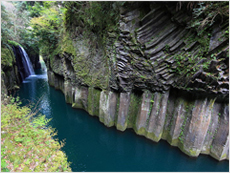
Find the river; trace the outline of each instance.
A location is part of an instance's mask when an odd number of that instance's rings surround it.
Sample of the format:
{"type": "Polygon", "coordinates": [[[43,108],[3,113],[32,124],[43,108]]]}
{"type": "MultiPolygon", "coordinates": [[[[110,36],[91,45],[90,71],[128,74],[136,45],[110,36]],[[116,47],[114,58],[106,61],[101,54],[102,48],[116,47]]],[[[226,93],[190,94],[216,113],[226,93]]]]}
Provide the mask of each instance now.
{"type": "Polygon", "coordinates": [[[56,129],[58,133],[56,137],[60,140],[65,140],[65,145],[62,150],[67,154],[68,161],[72,162],[71,167],[73,172],[79,172],[83,171],[92,172],[121,172],[137,171],[140,172],[169,172],[175,172],[179,171],[186,172],[190,171],[195,172],[197,171],[202,172],[229,172],[229,161],[217,161],[211,157],[206,155],[201,155],[197,158],[191,158],[180,151],[177,147],[173,147],[163,140],[157,143],[151,141],[141,136],[136,135],[133,130],[127,130],[123,132],[118,131],[115,127],[108,128],[101,123],[99,121],[98,117],[91,116],[86,112],[82,110],[74,109],[70,105],[65,103],[64,94],[60,91],[53,88],[48,85],[47,76],[44,66],[42,70],[35,71],[36,75],[33,75],[25,79],[16,95],[20,97],[24,105],[33,104],[40,113],[46,115],[47,118],[52,118],[49,125],[56,129]]]}

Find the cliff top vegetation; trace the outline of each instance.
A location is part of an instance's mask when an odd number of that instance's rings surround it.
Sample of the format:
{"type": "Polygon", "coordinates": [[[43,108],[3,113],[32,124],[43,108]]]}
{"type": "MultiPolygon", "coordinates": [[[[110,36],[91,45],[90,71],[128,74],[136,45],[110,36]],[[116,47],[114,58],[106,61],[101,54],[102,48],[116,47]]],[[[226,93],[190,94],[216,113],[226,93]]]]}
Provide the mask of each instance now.
{"type": "MultiPolygon", "coordinates": [[[[73,38],[80,33],[86,34],[87,30],[90,30],[98,35],[102,37],[106,35],[109,30],[116,30],[119,19],[120,10],[123,6],[132,5],[141,5],[141,2],[128,2],[124,1],[116,2],[98,2],[94,1],[90,2],[76,1],[40,1],[16,1],[12,3],[8,2],[1,2],[1,14],[2,18],[1,33],[1,41],[5,43],[9,40],[15,41],[19,43],[24,47],[33,47],[35,51],[37,46],[38,47],[46,52],[54,51],[58,43],[65,35],[67,30],[73,38]]],[[[172,4],[176,10],[187,10],[189,14],[193,17],[188,27],[194,28],[200,34],[217,21],[227,22],[229,17],[229,5],[228,1],[217,2],[207,1],[202,1],[200,2],[176,2],[172,4]]]]}

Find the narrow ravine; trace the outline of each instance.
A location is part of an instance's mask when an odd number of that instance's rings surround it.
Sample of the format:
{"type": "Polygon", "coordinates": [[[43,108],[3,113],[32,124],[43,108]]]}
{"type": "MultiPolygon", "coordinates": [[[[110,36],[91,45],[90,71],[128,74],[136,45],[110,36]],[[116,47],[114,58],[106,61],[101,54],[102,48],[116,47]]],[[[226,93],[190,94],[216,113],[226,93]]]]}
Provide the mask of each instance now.
{"type": "Polygon", "coordinates": [[[45,114],[48,118],[52,118],[50,125],[57,130],[58,134],[57,137],[60,141],[65,140],[66,143],[63,149],[67,155],[68,161],[72,162],[71,167],[73,171],[88,171],[92,172],[97,171],[106,171],[110,172],[127,171],[136,171],[140,172],[145,171],[166,171],[174,172],[179,171],[187,172],[185,171],[201,171],[210,172],[215,171],[220,172],[229,170],[229,164],[226,160],[220,162],[206,155],[201,155],[197,158],[192,158],[181,152],[178,148],[170,146],[167,142],[162,140],[157,143],[151,141],[143,137],[137,135],[131,130],[127,130],[123,132],[117,131],[115,127],[108,128],[101,123],[97,117],[93,117],[83,110],[75,109],[65,102],[64,93],[49,86],[46,71],[44,64],[42,70],[36,71],[36,75],[29,77],[25,79],[16,95],[20,96],[21,100],[23,101],[23,105],[34,103],[34,105],[41,114],[45,114]]]}
{"type": "MultiPolygon", "coordinates": [[[[126,171],[152,172],[171,171],[196,172],[229,171],[229,3],[225,1],[206,1],[188,2],[176,1],[170,2],[148,1],[110,1],[106,2],[94,1],[24,1],[6,2],[2,1],[1,6],[2,11],[1,40],[1,100],[19,96],[24,106],[28,106],[32,109],[32,113],[44,115],[50,120],[48,125],[57,130],[54,137],[61,143],[66,143],[62,149],[67,155],[73,171],[104,171],[111,172],[126,171]]],[[[15,160],[12,170],[20,170],[15,160]]],[[[28,136],[22,132],[14,131],[16,135],[28,136]]],[[[3,103],[8,106],[9,101],[13,103],[13,99],[3,103]]],[[[10,118],[11,122],[22,122],[10,118]]],[[[12,153],[9,149],[4,154],[12,153]]],[[[53,145],[47,144],[43,149],[53,145]]],[[[52,152],[44,152],[49,154],[49,159],[52,152]]],[[[11,136],[7,142],[14,139],[11,136]]],[[[61,170],[59,162],[57,169],[61,170]]],[[[35,151],[42,153],[41,149],[35,151]]]]}

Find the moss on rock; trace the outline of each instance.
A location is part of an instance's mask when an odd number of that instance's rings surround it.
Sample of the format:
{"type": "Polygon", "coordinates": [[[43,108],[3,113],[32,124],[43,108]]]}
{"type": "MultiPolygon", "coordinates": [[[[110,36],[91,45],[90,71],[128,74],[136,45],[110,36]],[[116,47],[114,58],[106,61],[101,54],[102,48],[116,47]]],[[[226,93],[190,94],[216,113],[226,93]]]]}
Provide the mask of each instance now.
{"type": "Polygon", "coordinates": [[[100,94],[100,90],[98,90],[92,87],[89,87],[88,90],[88,111],[90,115],[94,115],[99,116],[99,110],[100,94]]]}
{"type": "Polygon", "coordinates": [[[128,121],[127,128],[133,128],[131,127],[135,126],[136,122],[136,117],[138,114],[141,103],[141,97],[134,93],[131,93],[131,97],[130,102],[128,116],[128,121]]]}
{"type": "Polygon", "coordinates": [[[11,47],[7,47],[3,45],[2,44],[1,51],[1,65],[5,66],[12,67],[12,66],[15,61],[13,50],[12,51],[11,47]]]}

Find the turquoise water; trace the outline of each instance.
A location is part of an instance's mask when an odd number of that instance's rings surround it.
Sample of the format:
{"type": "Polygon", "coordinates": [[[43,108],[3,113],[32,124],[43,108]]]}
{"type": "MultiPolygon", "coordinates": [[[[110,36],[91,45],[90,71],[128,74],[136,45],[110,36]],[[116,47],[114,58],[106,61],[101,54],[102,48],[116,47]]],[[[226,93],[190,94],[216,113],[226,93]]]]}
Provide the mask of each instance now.
{"type": "Polygon", "coordinates": [[[66,141],[63,151],[68,155],[68,161],[72,162],[71,167],[73,171],[78,172],[84,171],[93,172],[127,172],[131,171],[146,172],[169,172],[167,171],[174,172],[179,171],[186,172],[190,171],[194,172],[198,171],[199,172],[229,172],[229,161],[223,161],[219,162],[209,156],[201,155],[197,158],[191,158],[181,152],[178,148],[170,146],[167,142],[162,140],[157,143],[151,141],[143,137],[137,135],[131,130],[127,130],[124,132],[117,131],[115,127],[107,128],[101,123],[99,121],[98,117],[93,117],[83,110],[73,109],[70,105],[66,104],[63,93],[49,86],[47,82],[47,77],[45,71],[36,71],[37,75],[27,78],[21,86],[17,94],[22,100],[24,105],[31,103],[38,103],[34,105],[40,113],[45,114],[48,118],[52,118],[50,125],[58,131],[57,139],[66,141]]]}

